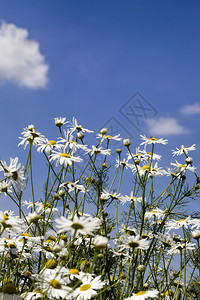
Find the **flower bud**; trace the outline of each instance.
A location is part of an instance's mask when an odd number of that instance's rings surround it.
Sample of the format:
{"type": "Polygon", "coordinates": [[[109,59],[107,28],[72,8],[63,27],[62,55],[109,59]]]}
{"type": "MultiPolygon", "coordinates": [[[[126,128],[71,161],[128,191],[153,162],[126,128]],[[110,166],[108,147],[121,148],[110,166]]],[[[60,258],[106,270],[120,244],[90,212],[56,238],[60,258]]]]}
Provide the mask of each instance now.
{"type": "Polygon", "coordinates": [[[101,134],[104,135],[108,133],[108,132],[107,128],[102,128],[100,131],[101,134]]]}
{"type": "Polygon", "coordinates": [[[120,155],[122,151],[122,149],[116,149],[116,153],[118,153],[120,155]]]}
{"type": "Polygon", "coordinates": [[[185,160],[185,161],[187,165],[192,164],[193,161],[191,157],[187,157],[185,160]]]}
{"type": "Polygon", "coordinates": [[[137,268],[138,271],[140,272],[144,272],[146,268],[144,265],[139,265],[137,268]]]}
{"type": "Polygon", "coordinates": [[[78,131],[80,132],[77,132],[77,138],[81,140],[83,139],[85,135],[84,134],[82,131],[78,131]]]}
{"type": "Polygon", "coordinates": [[[128,147],[132,144],[131,143],[130,139],[124,139],[123,141],[123,145],[127,147],[128,147]]]}

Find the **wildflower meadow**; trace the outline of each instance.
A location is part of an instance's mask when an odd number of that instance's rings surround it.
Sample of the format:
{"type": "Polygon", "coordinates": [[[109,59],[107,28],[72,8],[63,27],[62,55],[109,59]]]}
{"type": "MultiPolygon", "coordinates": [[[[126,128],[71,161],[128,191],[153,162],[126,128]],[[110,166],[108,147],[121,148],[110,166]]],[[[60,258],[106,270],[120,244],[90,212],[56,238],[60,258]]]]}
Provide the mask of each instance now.
{"type": "Polygon", "coordinates": [[[19,147],[26,153],[26,161],[23,166],[18,157],[10,158],[10,162],[0,160],[0,195],[8,199],[8,207],[6,211],[0,210],[0,299],[16,300],[20,299],[33,300],[38,299],[113,300],[156,299],[187,300],[200,299],[200,221],[199,214],[195,212],[188,213],[188,207],[199,198],[200,178],[193,163],[192,152],[196,150],[195,145],[187,147],[178,145],[170,154],[173,160],[169,166],[162,166],[162,156],[157,152],[157,148],[162,149],[168,142],[165,138],[147,137],[141,134],[141,143],[136,145],[128,139],[119,135],[111,136],[107,128],[103,128],[96,134],[90,129],[83,128],[74,117],[72,122],[60,117],[54,120],[59,133],[55,141],[41,134],[33,124],[24,128],[20,137],[19,147]],[[34,166],[37,156],[44,160],[46,178],[39,188],[34,181],[41,169],[34,166]],[[86,137],[92,135],[95,139],[95,144],[86,144],[86,137]],[[9,201],[13,201],[16,207],[16,211],[9,210],[9,201]],[[129,183],[124,190],[124,181],[129,183]]]}

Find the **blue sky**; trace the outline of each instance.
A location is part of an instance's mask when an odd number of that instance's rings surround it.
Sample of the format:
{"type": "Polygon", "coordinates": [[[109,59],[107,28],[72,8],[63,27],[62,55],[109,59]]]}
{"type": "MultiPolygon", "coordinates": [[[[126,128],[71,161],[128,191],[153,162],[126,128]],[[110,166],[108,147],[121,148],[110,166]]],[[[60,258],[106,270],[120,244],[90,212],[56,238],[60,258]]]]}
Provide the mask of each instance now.
{"type": "Polygon", "coordinates": [[[169,140],[169,150],[182,145],[188,146],[197,143],[197,151],[194,157],[199,165],[200,85],[200,1],[138,1],[134,0],[130,1],[68,1],[62,0],[56,1],[22,0],[18,1],[0,0],[0,20],[2,21],[0,31],[0,93],[1,99],[0,122],[1,147],[0,158],[8,161],[10,157],[18,156],[23,160],[23,148],[17,148],[18,138],[23,128],[30,124],[34,124],[37,130],[50,138],[56,138],[57,133],[53,118],[61,116],[71,120],[74,115],[81,124],[90,129],[97,130],[105,124],[115,127],[119,126],[128,138],[129,132],[136,142],[141,134],[161,136],[169,140]],[[140,102],[149,109],[146,117],[135,108],[135,112],[140,115],[138,124],[134,125],[136,121],[130,114],[130,107],[138,104],[138,96],[140,102]]]}

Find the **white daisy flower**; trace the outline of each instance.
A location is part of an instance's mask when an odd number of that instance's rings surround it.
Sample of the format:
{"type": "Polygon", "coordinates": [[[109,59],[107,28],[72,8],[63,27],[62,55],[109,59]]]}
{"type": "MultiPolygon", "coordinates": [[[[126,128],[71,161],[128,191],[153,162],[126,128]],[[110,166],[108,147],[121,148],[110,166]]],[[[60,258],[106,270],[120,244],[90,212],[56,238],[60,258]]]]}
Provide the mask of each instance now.
{"type": "Polygon", "coordinates": [[[166,222],[165,226],[168,231],[170,231],[172,229],[178,229],[184,226],[186,228],[188,228],[189,225],[193,223],[193,219],[192,221],[190,216],[185,219],[175,220],[171,220],[167,222],[166,222]]]}
{"type": "Polygon", "coordinates": [[[75,298],[76,297],[77,297],[76,300],[85,300],[90,299],[96,295],[98,294],[97,290],[102,289],[105,284],[106,283],[100,280],[101,276],[97,276],[95,279],[90,273],[82,278],[82,282],[81,286],[76,289],[75,290],[73,294],[75,298]]]}
{"type": "Polygon", "coordinates": [[[10,158],[10,165],[8,166],[6,162],[2,162],[2,165],[4,170],[5,176],[10,178],[11,183],[14,184],[14,185],[18,191],[22,191],[23,190],[25,186],[25,185],[24,179],[25,181],[24,172],[23,170],[25,168],[23,167],[20,162],[18,165],[18,157],[14,158],[10,158]]]}
{"type": "Polygon", "coordinates": [[[66,122],[66,117],[62,118],[63,117],[56,117],[55,119],[54,117],[55,123],[55,125],[58,127],[60,127],[69,122],[67,120],[66,122]]]}
{"type": "Polygon", "coordinates": [[[21,134],[24,136],[18,138],[22,140],[21,141],[17,146],[24,145],[24,150],[29,143],[30,143],[35,146],[37,146],[38,142],[43,141],[41,140],[45,139],[44,135],[43,135],[39,132],[35,131],[35,129],[34,125],[29,125],[28,127],[24,128],[24,130],[21,134]]]}
{"type": "Polygon", "coordinates": [[[55,160],[56,160],[56,166],[58,166],[58,164],[62,165],[66,168],[69,164],[71,167],[72,163],[73,162],[80,162],[84,161],[79,157],[76,157],[66,153],[59,153],[61,152],[52,151],[52,154],[50,156],[50,161],[55,160]]]}
{"type": "Polygon", "coordinates": [[[143,300],[149,298],[158,298],[159,292],[160,291],[154,290],[148,290],[144,291],[139,291],[139,292],[135,294],[134,292],[131,297],[126,298],[123,300],[143,300]]]}
{"type": "Polygon", "coordinates": [[[196,167],[186,164],[185,165],[183,164],[178,163],[178,161],[175,161],[175,163],[171,163],[172,166],[176,167],[175,171],[174,169],[175,174],[184,172],[186,169],[192,172],[195,172],[196,167]]]}
{"type": "Polygon", "coordinates": [[[160,161],[162,156],[151,152],[146,151],[146,149],[142,150],[141,152],[147,160],[151,160],[151,159],[160,161]]]}
{"type": "Polygon", "coordinates": [[[126,195],[124,196],[120,196],[119,199],[122,204],[124,204],[128,202],[133,202],[135,207],[137,207],[137,202],[142,202],[142,197],[137,197],[133,196],[133,190],[130,195],[131,196],[126,195]]]}
{"type": "Polygon", "coordinates": [[[85,189],[83,185],[80,185],[78,184],[79,180],[75,181],[77,182],[69,182],[69,181],[62,183],[59,187],[59,188],[66,187],[68,188],[68,192],[74,191],[78,192],[79,191],[83,193],[85,193],[85,189]]]}
{"type": "Polygon", "coordinates": [[[94,131],[86,129],[87,128],[84,128],[80,125],[78,125],[77,121],[78,120],[73,117],[72,123],[69,123],[72,125],[69,125],[70,129],[70,133],[72,133],[76,130],[79,132],[80,131],[84,132],[93,133],[94,131]]]}
{"type": "Polygon", "coordinates": [[[96,154],[97,156],[97,154],[110,155],[111,153],[111,149],[107,149],[103,150],[102,147],[100,147],[98,148],[93,145],[92,144],[92,149],[88,149],[86,152],[86,154],[90,153],[92,155],[96,154]]]}
{"type": "Polygon", "coordinates": [[[120,199],[120,195],[118,192],[118,194],[115,192],[109,192],[105,190],[104,189],[100,197],[101,200],[106,201],[110,198],[115,199],[120,199]]]}
{"type": "Polygon", "coordinates": [[[88,235],[93,235],[93,231],[100,228],[101,222],[101,220],[97,218],[87,217],[80,217],[74,216],[73,222],[72,220],[69,220],[65,218],[65,217],[61,216],[59,220],[58,218],[55,220],[57,224],[56,226],[58,229],[58,233],[62,233],[68,231],[70,231],[72,236],[75,234],[76,235],[80,234],[85,235],[90,234],[88,235]]]}
{"type": "Polygon", "coordinates": [[[171,254],[179,253],[183,250],[187,250],[186,251],[190,250],[194,250],[196,247],[196,245],[195,244],[190,242],[185,242],[187,243],[178,243],[172,247],[168,251],[167,250],[168,254],[172,255],[171,254]]]}
{"type": "Polygon", "coordinates": [[[187,155],[189,151],[197,150],[196,149],[195,147],[196,145],[197,144],[193,144],[193,145],[189,147],[184,147],[183,144],[179,150],[176,146],[176,150],[172,150],[172,152],[173,156],[178,155],[184,154],[183,153],[187,155]]]}
{"type": "Polygon", "coordinates": [[[145,218],[154,218],[152,217],[163,218],[165,215],[165,211],[162,210],[158,208],[156,208],[150,211],[145,213],[145,218]]]}
{"type": "Polygon", "coordinates": [[[62,146],[58,144],[55,140],[49,140],[45,138],[46,139],[40,140],[37,144],[37,151],[41,153],[45,151],[46,153],[50,153],[53,149],[61,150],[62,146]]]}
{"type": "Polygon", "coordinates": [[[149,245],[149,241],[147,239],[141,238],[142,237],[138,235],[136,236],[133,236],[127,235],[123,237],[123,240],[124,244],[120,245],[120,251],[121,251],[127,248],[131,248],[131,249],[135,250],[139,249],[144,250],[148,249],[149,245]]]}
{"type": "Polygon", "coordinates": [[[122,161],[119,157],[116,159],[116,163],[117,162],[115,166],[118,167],[120,166],[118,165],[120,165],[126,168],[126,169],[131,168],[131,170],[134,166],[134,164],[129,163],[129,159],[125,159],[125,157],[122,161]]]}
{"type": "Polygon", "coordinates": [[[7,193],[12,193],[11,186],[12,185],[12,181],[7,182],[5,179],[4,181],[0,182],[0,194],[4,193],[4,195],[7,195],[7,193]]]}
{"type": "Polygon", "coordinates": [[[155,144],[157,143],[165,145],[168,143],[168,140],[164,140],[163,138],[158,139],[153,136],[153,137],[148,138],[144,135],[140,135],[141,139],[145,141],[140,144],[141,145],[155,144]]]}
{"type": "Polygon", "coordinates": [[[132,169],[133,174],[134,173],[139,172],[139,175],[142,176],[146,175],[148,172],[148,177],[153,177],[162,176],[168,173],[160,167],[158,167],[158,163],[157,161],[154,165],[154,167],[152,163],[151,168],[148,162],[147,162],[142,166],[137,165],[137,168],[135,165],[132,169]]]}
{"type": "Polygon", "coordinates": [[[6,211],[5,212],[1,211],[0,212],[0,225],[2,226],[9,231],[10,230],[14,231],[13,230],[18,232],[21,231],[22,227],[22,222],[19,218],[12,216],[12,212],[6,211]]]}
{"type": "Polygon", "coordinates": [[[68,129],[67,132],[64,130],[63,129],[64,138],[60,138],[59,137],[60,141],[58,141],[64,145],[63,147],[63,151],[67,151],[66,150],[68,146],[71,151],[71,154],[75,154],[75,152],[79,149],[81,149],[85,151],[88,150],[87,147],[87,145],[78,144],[77,141],[74,140],[73,136],[68,129]]]}
{"type": "Polygon", "coordinates": [[[66,277],[63,278],[59,275],[55,277],[56,276],[53,276],[45,274],[45,277],[41,276],[38,276],[38,279],[40,279],[40,282],[36,283],[37,287],[42,289],[44,294],[46,293],[48,298],[51,299],[58,299],[63,298],[68,299],[72,299],[71,294],[72,290],[73,289],[67,286],[66,286],[68,279],[64,278],[66,277]]]}
{"type": "Polygon", "coordinates": [[[105,140],[111,140],[118,141],[122,141],[122,138],[120,138],[120,134],[113,136],[106,134],[99,133],[96,135],[97,139],[100,138],[101,140],[100,144],[101,143],[105,140]]]}

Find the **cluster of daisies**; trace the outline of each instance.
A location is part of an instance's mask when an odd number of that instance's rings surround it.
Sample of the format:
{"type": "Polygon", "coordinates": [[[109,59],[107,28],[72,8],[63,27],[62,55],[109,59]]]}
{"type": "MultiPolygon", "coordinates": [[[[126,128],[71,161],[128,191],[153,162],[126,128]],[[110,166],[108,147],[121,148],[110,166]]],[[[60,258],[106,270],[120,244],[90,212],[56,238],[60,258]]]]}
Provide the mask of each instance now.
{"type": "Polygon", "coordinates": [[[0,283],[0,299],[33,299],[63,299],[86,300],[91,298],[100,300],[169,299],[187,299],[180,297],[190,294],[191,299],[196,299],[198,292],[191,284],[196,271],[200,272],[199,256],[200,220],[197,215],[188,215],[182,209],[186,202],[198,196],[200,179],[197,175],[190,152],[196,150],[195,146],[178,148],[172,151],[172,156],[184,156],[184,162],[175,161],[166,169],[158,165],[162,157],[155,152],[157,144],[166,145],[168,140],[161,138],[141,136],[142,143],[133,151],[131,141],[127,139],[122,139],[119,134],[112,136],[105,127],[97,134],[79,124],[74,117],[71,123],[64,118],[55,118],[55,123],[60,135],[57,139],[49,139],[35,129],[34,125],[30,125],[23,130],[19,145],[23,145],[24,149],[29,149],[25,167],[20,164],[17,158],[10,158],[10,164],[0,160],[0,169],[2,176],[0,183],[0,194],[14,202],[19,213],[18,217],[12,210],[0,211],[0,262],[1,266],[0,283]],[[34,148],[44,157],[48,172],[41,198],[35,200],[32,159],[32,152],[34,148]],[[169,179],[169,183],[159,193],[155,192],[154,181],[163,176],[169,179]],[[126,194],[120,192],[123,185],[123,178],[130,179],[132,190],[126,194]],[[190,188],[185,182],[188,171],[194,175],[194,181],[190,188]],[[96,143],[90,146],[85,141],[85,135],[92,135],[96,143]],[[29,196],[29,200],[23,198],[25,189],[29,196]],[[117,150],[112,148],[119,142],[117,150]],[[82,166],[78,173],[77,166],[82,166]],[[179,270],[174,270],[174,264],[179,270]]]}

